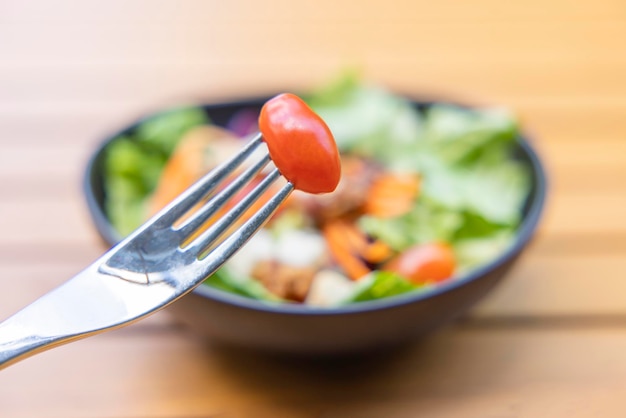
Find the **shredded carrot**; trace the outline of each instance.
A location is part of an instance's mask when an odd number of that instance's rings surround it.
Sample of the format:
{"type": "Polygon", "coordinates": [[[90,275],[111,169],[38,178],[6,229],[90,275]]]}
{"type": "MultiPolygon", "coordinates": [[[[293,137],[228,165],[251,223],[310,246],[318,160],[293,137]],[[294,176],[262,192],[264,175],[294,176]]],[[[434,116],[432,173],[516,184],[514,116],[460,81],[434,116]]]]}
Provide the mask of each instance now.
{"type": "Polygon", "coordinates": [[[368,244],[367,248],[363,251],[366,260],[371,263],[376,264],[382,263],[390,258],[393,254],[392,250],[388,245],[381,241],[377,240],[368,244]]]}
{"type": "Polygon", "coordinates": [[[369,273],[369,270],[363,261],[358,258],[353,250],[349,237],[346,233],[346,225],[340,221],[336,221],[326,224],[323,228],[323,234],[325,238],[332,256],[335,260],[344,270],[347,275],[353,280],[355,280],[369,273]]]}
{"type": "Polygon", "coordinates": [[[381,241],[376,241],[370,242],[365,234],[364,234],[353,224],[341,220],[337,220],[326,224],[323,228],[323,234],[328,244],[331,254],[335,260],[352,280],[356,280],[368,274],[371,270],[368,264],[378,264],[387,260],[392,255],[392,251],[386,244],[381,241]]]}
{"type": "Polygon", "coordinates": [[[405,174],[387,173],[381,175],[375,179],[367,195],[365,207],[365,213],[371,215],[381,217],[393,217],[402,215],[408,212],[414,204],[414,200],[418,196],[420,183],[418,175],[412,174],[405,174]]]}
{"type": "Polygon", "coordinates": [[[203,152],[206,145],[206,138],[202,135],[192,134],[182,141],[170,158],[165,166],[160,178],[159,183],[150,200],[149,206],[150,216],[156,213],[168,204],[194,182],[204,174],[207,170],[203,165],[203,152]]]}

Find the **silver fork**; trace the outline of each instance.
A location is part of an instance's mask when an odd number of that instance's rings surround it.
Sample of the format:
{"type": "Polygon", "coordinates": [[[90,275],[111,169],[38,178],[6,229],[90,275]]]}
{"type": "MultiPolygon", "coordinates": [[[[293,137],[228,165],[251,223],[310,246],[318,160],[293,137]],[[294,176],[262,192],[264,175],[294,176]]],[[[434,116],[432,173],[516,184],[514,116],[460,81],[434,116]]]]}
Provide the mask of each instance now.
{"type": "Polygon", "coordinates": [[[293,190],[293,185],[287,181],[271,199],[232,233],[224,234],[260,196],[278,179],[284,179],[275,166],[256,187],[207,229],[198,234],[205,221],[215,215],[230,199],[271,162],[269,154],[265,152],[222,190],[213,194],[232,172],[253,156],[263,143],[263,137],[259,134],[230,160],[205,176],[140,228],[77,275],[0,324],[0,369],[32,355],[59,345],[132,323],[168,305],[193,289],[214,272],[243,245],[269,218],[293,190]],[[188,218],[187,213],[208,197],[207,201],[188,218]]]}

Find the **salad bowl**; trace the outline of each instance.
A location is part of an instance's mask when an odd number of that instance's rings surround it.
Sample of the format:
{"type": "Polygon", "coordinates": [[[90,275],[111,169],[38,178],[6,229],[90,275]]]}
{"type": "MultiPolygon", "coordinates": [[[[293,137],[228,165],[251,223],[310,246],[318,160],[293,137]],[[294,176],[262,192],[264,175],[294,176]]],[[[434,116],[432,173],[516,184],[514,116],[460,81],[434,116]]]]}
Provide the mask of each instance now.
{"type": "MultiPolygon", "coordinates": [[[[538,226],[546,196],[546,176],[541,162],[527,137],[521,133],[516,133],[513,158],[528,168],[528,193],[524,199],[520,220],[510,244],[488,262],[465,271],[457,277],[417,291],[404,293],[389,297],[327,307],[309,306],[291,303],[267,303],[220,290],[214,287],[202,285],[166,309],[179,321],[190,329],[219,343],[263,351],[296,355],[339,355],[376,350],[397,345],[424,336],[461,316],[486,295],[503,279],[527,246],[538,226]]],[[[107,149],[113,141],[121,136],[132,134],[146,119],[142,119],[121,130],[104,141],[94,153],[87,166],[84,181],[85,196],[95,227],[106,243],[112,246],[123,237],[114,226],[106,208],[106,161],[107,149]]],[[[197,106],[216,126],[229,127],[235,116],[243,114],[255,114],[269,96],[222,103],[205,104],[197,106]]],[[[421,112],[443,103],[406,99],[410,106],[421,112]]]]}

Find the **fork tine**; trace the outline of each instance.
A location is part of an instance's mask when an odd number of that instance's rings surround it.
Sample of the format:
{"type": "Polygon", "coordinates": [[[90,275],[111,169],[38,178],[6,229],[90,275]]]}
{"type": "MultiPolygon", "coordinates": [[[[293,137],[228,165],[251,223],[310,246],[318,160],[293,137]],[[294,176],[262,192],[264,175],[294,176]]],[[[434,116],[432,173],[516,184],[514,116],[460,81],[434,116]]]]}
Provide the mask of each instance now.
{"type": "Polygon", "coordinates": [[[251,180],[271,161],[270,157],[267,153],[262,159],[247,169],[219,193],[212,198],[207,202],[177,229],[183,240],[199,228],[207,219],[216,214],[233,195],[244,187],[251,180]]]}
{"type": "MultiPolygon", "coordinates": [[[[249,193],[236,204],[233,208],[220,218],[189,245],[185,250],[199,253],[207,248],[212,244],[231,226],[236,222],[269,187],[275,180],[281,176],[279,171],[275,168],[249,193]]],[[[226,190],[219,194],[226,195],[226,190]]],[[[227,198],[232,197],[230,194],[227,198]]]]}
{"type": "Polygon", "coordinates": [[[175,222],[203,198],[212,191],[230,174],[240,166],[242,162],[248,158],[263,142],[262,135],[259,133],[237,154],[228,161],[218,167],[206,175],[179,196],[158,214],[154,217],[156,225],[163,227],[171,226],[175,222]]]}
{"type": "Polygon", "coordinates": [[[263,207],[247,220],[235,231],[227,237],[203,258],[199,258],[203,255],[201,250],[205,250],[213,243],[210,241],[205,241],[203,246],[198,253],[198,257],[203,265],[203,269],[205,272],[205,277],[213,272],[235,253],[241,247],[249,240],[256,231],[262,227],[265,223],[277,209],[280,204],[285,200],[294,189],[293,185],[287,182],[263,207]]]}

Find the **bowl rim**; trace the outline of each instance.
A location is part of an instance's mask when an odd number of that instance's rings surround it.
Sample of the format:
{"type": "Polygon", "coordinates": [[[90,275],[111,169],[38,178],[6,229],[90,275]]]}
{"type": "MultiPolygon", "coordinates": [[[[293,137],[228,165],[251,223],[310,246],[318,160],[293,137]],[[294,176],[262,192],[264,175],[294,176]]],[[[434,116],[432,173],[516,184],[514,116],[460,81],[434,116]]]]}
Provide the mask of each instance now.
{"type": "MultiPolygon", "coordinates": [[[[545,206],[548,187],[548,180],[545,168],[536,150],[532,145],[533,139],[522,129],[515,140],[528,159],[534,181],[531,203],[519,226],[513,243],[494,260],[456,278],[418,292],[410,292],[386,298],[333,307],[314,307],[296,304],[266,302],[233,294],[208,286],[198,285],[191,293],[211,300],[243,309],[275,314],[287,314],[299,316],[336,316],[378,311],[397,308],[429,299],[451,292],[479,279],[483,276],[503,266],[521,252],[531,239],[536,231],[545,206]]],[[[97,173],[96,164],[107,145],[115,138],[130,131],[144,121],[156,115],[183,106],[172,106],[147,114],[106,137],[91,155],[84,170],[83,183],[83,191],[90,214],[98,232],[107,244],[112,245],[122,240],[110,223],[96,197],[92,182],[97,173]]],[[[235,107],[256,106],[274,95],[265,95],[242,100],[190,104],[201,108],[208,111],[229,106],[235,107]]],[[[400,94],[416,106],[429,106],[437,103],[454,105],[469,109],[478,107],[445,99],[421,99],[400,94]]]]}

